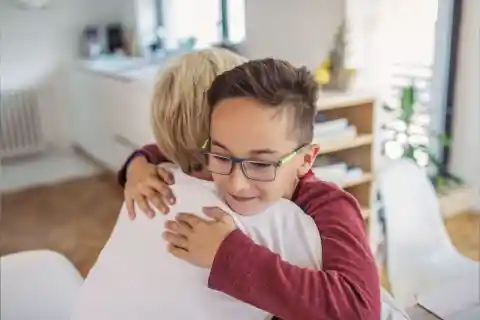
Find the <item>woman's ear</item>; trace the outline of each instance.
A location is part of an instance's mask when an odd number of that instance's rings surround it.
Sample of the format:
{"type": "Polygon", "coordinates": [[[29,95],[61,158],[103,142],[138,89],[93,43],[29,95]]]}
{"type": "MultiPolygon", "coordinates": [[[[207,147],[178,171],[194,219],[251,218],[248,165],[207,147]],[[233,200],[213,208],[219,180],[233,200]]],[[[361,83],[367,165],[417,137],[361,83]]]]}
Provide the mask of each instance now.
{"type": "Polygon", "coordinates": [[[299,177],[303,177],[310,170],[314,163],[315,159],[319,153],[320,149],[319,145],[315,144],[312,144],[308,146],[302,151],[303,158],[302,159],[302,163],[298,169],[298,175],[299,177]]]}

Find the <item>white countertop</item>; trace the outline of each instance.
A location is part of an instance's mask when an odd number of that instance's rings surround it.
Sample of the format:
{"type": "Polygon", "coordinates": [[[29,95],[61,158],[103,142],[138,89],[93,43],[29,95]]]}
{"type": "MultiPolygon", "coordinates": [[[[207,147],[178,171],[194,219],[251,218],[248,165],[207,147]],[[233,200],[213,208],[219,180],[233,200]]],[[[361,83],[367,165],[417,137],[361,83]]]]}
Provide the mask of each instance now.
{"type": "Polygon", "coordinates": [[[157,59],[154,61],[138,57],[104,57],[106,58],[101,58],[89,60],[80,60],[79,67],[84,70],[103,76],[126,82],[138,80],[145,80],[149,81],[155,79],[160,71],[165,65],[168,60],[167,58],[163,59],[157,59]]]}

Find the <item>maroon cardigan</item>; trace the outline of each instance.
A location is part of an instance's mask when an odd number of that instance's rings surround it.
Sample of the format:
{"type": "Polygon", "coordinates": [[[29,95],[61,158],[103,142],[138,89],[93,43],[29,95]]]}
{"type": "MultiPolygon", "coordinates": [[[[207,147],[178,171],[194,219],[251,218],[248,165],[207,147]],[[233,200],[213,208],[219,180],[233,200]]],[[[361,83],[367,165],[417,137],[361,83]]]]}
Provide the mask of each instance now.
{"type": "MultiPolygon", "coordinates": [[[[296,204],[312,217],[321,235],[322,251],[322,271],[314,270],[298,267],[282,260],[280,256],[263,247],[256,244],[239,230],[234,231],[223,241],[215,258],[210,274],[208,284],[211,289],[217,290],[264,310],[284,320],[309,320],[314,319],[337,320],[380,320],[381,305],[380,298],[380,286],[377,268],[369,246],[361,211],[356,201],[351,195],[335,186],[318,180],[310,171],[300,182],[292,199],[296,204]]],[[[149,145],[136,152],[145,156],[152,164],[167,160],[159,152],[155,145],[149,145]]],[[[119,173],[119,181],[123,185],[125,181],[125,169],[128,161],[119,173]]]]}

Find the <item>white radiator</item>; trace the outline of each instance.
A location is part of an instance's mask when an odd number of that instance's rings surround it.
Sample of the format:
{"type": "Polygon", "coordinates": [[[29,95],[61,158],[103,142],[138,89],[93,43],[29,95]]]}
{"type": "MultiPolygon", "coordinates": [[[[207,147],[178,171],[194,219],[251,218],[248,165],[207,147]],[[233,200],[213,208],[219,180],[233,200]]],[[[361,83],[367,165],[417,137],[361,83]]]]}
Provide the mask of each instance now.
{"type": "Polygon", "coordinates": [[[37,93],[33,90],[26,90],[22,91],[4,91],[0,92],[0,158],[6,158],[29,155],[42,151],[44,147],[44,141],[41,127],[40,114],[37,101],[37,93]]]}

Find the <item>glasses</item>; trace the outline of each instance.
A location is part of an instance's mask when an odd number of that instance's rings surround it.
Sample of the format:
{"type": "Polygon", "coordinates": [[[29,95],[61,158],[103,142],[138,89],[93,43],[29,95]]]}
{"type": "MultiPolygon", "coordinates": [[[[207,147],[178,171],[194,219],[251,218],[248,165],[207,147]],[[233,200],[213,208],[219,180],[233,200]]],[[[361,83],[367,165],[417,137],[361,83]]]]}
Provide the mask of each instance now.
{"type": "MultiPolygon", "coordinates": [[[[292,160],[297,155],[300,150],[307,145],[303,144],[284,157],[277,161],[264,161],[244,159],[231,156],[226,156],[206,151],[202,152],[205,158],[207,170],[213,174],[230,175],[233,170],[235,164],[239,164],[244,175],[249,179],[257,181],[268,182],[275,180],[276,176],[277,168],[292,160]]],[[[208,141],[204,145],[204,149],[207,145],[208,141]]]]}

